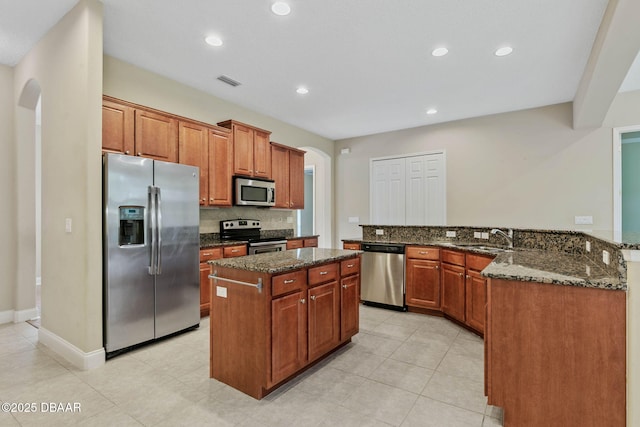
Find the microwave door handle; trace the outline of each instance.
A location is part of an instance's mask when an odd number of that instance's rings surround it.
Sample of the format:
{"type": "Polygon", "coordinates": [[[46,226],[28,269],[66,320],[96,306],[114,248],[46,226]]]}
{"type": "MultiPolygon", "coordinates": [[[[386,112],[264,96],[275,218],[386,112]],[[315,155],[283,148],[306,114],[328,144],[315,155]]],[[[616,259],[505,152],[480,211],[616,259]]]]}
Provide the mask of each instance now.
{"type": "Polygon", "coordinates": [[[275,203],[275,188],[271,188],[271,198],[270,202],[275,203]]]}

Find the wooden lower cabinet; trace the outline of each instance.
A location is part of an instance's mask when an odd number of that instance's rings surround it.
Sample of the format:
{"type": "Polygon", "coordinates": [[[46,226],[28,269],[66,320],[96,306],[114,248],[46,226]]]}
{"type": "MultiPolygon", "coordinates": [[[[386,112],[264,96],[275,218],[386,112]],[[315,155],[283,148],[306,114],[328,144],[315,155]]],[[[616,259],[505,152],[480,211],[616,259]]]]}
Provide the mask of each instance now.
{"type": "Polygon", "coordinates": [[[303,367],[307,360],[307,317],[306,290],[301,290],[292,294],[277,298],[272,301],[271,339],[272,344],[271,357],[271,381],[274,385],[285,379],[303,367]]]}
{"type": "Polygon", "coordinates": [[[210,280],[208,276],[212,273],[211,265],[207,263],[210,260],[218,259],[223,257],[222,248],[212,248],[208,249],[200,249],[200,264],[199,268],[200,274],[200,312],[201,318],[210,315],[210,280]]]}
{"type": "Polygon", "coordinates": [[[318,237],[311,237],[309,238],[303,238],[287,239],[287,250],[293,249],[297,249],[307,247],[318,247],[318,237]]]}
{"type": "Polygon", "coordinates": [[[350,340],[358,331],[360,276],[359,272],[360,260],[358,256],[344,260],[274,275],[224,267],[216,267],[220,277],[247,283],[260,281],[263,285],[259,291],[254,287],[220,281],[218,285],[225,288],[224,296],[212,294],[211,341],[211,376],[257,399],[261,399],[289,378],[350,340]]]}
{"type": "Polygon", "coordinates": [[[440,264],[440,251],[438,248],[414,246],[408,246],[405,248],[406,258],[405,284],[406,292],[405,299],[407,306],[414,307],[432,309],[440,309],[441,305],[440,300],[441,281],[440,264]]]}
{"type": "Polygon", "coordinates": [[[482,276],[481,272],[486,266],[490,264],[493,258],[474,254],[466,254],[465,300],[465,316],[466,324],[478,332],[484,335],[485,326],[487,291],[487,285],[488,279],[482,276]]]}
{"type": "Polygon", "coordinates": [[[487,320],[485,338],[485,388],[489,404],[504,408],[504,427],[554,426],[575,427],[626,426],[626,292],[622,291],[517,281],[490,279],[488,285],[487,320]]]}
{"type": "Polygon", "coordinates": [[[328,283],[316,286],[308,290],[308,343],[309,351],[308,355],[310,362],[323,355],[339,344],[340,340],[340,296],[338,282],[334,280],[328,283]]]}
{"type": "Polygon", "coordinates": [[[247,245],[236,245],[234,246],[225,246],[223,249],[223,254],[224,258],[236,257],[243,256],[247,255],[247,245]]]}
{"type": "Polygon", "coordinates": [[[465,321],[465,267],[446,263],[443,262],[441,266],[442,270],[442,311],[452,318],[464,323],[465,321]]]}

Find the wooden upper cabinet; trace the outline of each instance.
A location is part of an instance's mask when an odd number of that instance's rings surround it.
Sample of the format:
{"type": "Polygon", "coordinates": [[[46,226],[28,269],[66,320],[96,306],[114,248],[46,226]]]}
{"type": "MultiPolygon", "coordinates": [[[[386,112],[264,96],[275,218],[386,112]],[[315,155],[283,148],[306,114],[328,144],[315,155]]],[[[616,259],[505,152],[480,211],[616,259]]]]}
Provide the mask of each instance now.
{"type": "Polygon", "coordinates": [[[276,202],[275,207],[291,209],[304,209],[304,151],[272,142],[271,145],[272,177],[275,182],[276,188],[276,202]]]}
{"type": "Polygon", "coordinates": [[[106,100],[104,100],[102,110],[102,151],[126,154],[134,154],[135,145],[134,144],[134,123],[135,119],[134,115],[135,109],[129,106],[106,100]]]}
{"type": "Polygon", "coordinates": [[[225,132],[209,129],[209,172],[208,176],[209,200],[209,205],[214,206],[232,206],[232,187],[233,165],[233,142],[231,136],[228,131],[225,132]]]}
{"type": "Polygon", "coordinates": [[[217,124],[220,126],[231,129],[233,137],[234,158],[234,174],[260,178],[271,179],[271,152],[269,142],[271,132],[232,120],[228,120],[217,124]]]}
{"type": "Polygon", "coordinates": [[[208,169],[209,171],[208,138],[208,129],[204,126],[193,123],[180,121],[179,126],[179,163],[199,167],[200,169],[200,194],[199,203],[202,207],[207,205],[209,190],[208,169]]]}
{"type": "Polygon", "coordinates": [[[176,119],[157,113],[140,110],[136,110],[136,128],[135,137],[136,153],[138,156],[151,158],[174,163],[178,161],[178,141],[177,134],[178,122],[176,119]]]}

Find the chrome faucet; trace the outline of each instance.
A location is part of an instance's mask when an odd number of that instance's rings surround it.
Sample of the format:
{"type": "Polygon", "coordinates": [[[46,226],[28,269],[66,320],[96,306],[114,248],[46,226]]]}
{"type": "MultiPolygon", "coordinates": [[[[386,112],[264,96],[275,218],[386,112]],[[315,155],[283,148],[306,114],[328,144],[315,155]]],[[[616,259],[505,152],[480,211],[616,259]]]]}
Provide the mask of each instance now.
{"type": "Polygon", "coordinates": [[[490,234],[499,234],[506,238],[506,239],[508,243],[508,248],[512,249],[513,247],[513,230],[509,228],[507,233],[499,229],[492,229],[490,234]]]}

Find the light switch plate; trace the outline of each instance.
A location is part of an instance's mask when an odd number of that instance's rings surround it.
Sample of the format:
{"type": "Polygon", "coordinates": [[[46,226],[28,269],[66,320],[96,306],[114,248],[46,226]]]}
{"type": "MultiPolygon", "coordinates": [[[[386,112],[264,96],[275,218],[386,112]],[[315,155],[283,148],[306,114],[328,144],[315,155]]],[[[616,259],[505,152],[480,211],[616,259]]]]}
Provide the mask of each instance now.
{"type": "Polygon", "coordinates": [[[384,230],[382,229],[376,229],[375,231],[376,235],[384,235],[384,230]]]}
{"type": "Polygon", "coordinates": [[[591,250],[591,245],[590,241],[586,241],[585,244],[586,252],[590,252],[591,250]]]}
{"type": "Polygon", "coordinates": [[[456,231],[446,231],[446,237],[456,237],[456,231]]]}
{"type": "Polygon", "coordinates": [[[602,255],[603,263],[604,263],[608,265],[610,264],[610,254],[608,251],[604,250],[602,251],[602,255]]]}
{"type": "Polygon", "coordinates": [[[591,216],[575,216],[574,219],[574,223],[577,225],[589,225],[593,224],[593,217],[591,216]]]}

